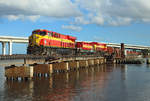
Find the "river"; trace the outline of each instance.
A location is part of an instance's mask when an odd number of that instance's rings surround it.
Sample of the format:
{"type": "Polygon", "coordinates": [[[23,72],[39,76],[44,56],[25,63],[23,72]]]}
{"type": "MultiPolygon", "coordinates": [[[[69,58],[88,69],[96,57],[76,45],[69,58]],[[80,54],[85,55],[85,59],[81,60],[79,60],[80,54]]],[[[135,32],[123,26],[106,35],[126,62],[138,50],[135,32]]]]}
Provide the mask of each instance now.
{"type": "Polygon", "coordinates": [[[0,101],[150,101],[150,66],[148,65],[142,64],[144,65],[105,65],[97,66],[86,69],[80,69],[79,71],[75,71],[67,73],[64,73],[54,74],[53,77],[47,78],[34,78],[33,80],[29,81],[6,81],[4,75],[4,68],[0,67],[0,101]]]}

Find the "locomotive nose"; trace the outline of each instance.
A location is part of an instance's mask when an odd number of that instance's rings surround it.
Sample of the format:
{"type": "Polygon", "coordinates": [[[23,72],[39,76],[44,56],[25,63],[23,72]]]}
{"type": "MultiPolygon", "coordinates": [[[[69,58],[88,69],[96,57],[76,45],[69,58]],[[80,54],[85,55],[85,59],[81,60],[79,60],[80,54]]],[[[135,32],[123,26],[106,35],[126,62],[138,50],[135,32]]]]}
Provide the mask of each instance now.
{"type": "Polygon", "coordinates": [[[37,39],[35,34],[34,34],[30,36],[29,39],[29,45],[32,46],[36,44],[36,39],[37,39]]]}

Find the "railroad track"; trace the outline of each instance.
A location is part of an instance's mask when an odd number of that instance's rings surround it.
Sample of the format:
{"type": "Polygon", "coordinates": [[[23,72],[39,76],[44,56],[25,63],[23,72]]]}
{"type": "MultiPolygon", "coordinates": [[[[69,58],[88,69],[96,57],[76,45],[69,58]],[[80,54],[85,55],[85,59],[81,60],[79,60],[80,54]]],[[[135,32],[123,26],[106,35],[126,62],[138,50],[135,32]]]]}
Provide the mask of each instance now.
{"type": "Polygon", "coordinates": [[[13,55],[0,55],[0,60],[6,60],[19,59],[48,59],[46,58],[52,59],[56,59],[56,58],[52,56],[48,56],[44,55],[46,56],[42,55],[34,55],[20,54],[15,54],[13,55]]]}
{"type": "Polygon", "coordinates": [[[20,59],[41,59],[52,60],[56,60],[62,58],[68,58],[73,57],[71,58],[78,57],[86,57],[84,58],[88,57],[86,58],[91,57],[98,57],[100,56],[90,55],[70,55],[56,56],[42,55],[36,55],[22,54],[15,54],[11,55],[0,55],[0,60],[7,60],[20,59]]]}

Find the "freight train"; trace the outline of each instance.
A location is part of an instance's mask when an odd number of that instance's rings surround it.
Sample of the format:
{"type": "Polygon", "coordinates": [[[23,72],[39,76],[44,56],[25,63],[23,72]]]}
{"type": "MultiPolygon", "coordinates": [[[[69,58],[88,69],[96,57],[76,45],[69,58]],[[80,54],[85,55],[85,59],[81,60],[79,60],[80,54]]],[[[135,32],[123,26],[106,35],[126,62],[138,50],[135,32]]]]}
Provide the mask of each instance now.
{"type": "Polygon", "coordinates": [[[32,34],[33,35],[29,36],[29,43],[27,49],[27,54],[44,55],[51,55],[55,56],[60,55],[93,55],[101,55],[99,56],[110,55],[115,54],[115,57],[120,57],[120,53],[121,53],[119,48],[115,48],[109,47],[105,44],[107,43],[92,42],[80,41],[76,41],[77,39],[78,38],[68,35],[61,34],[53,31],[49,31],[44,29],[38,29],[33,31],[32,30],[32,34]]]}
{"type": "Polygon", "coordinates": [[[70,35],[65,35],[55,32],[46,30],[38,29],[39,30],[35,30],[31,33],[33,34],[29,37],[29,44],[27,50],[27,54],[35,54],[46,55],[63,54],[74,54],[76,48],[75,47],[75,43],[76,37],[68,36],[70,35]]]}

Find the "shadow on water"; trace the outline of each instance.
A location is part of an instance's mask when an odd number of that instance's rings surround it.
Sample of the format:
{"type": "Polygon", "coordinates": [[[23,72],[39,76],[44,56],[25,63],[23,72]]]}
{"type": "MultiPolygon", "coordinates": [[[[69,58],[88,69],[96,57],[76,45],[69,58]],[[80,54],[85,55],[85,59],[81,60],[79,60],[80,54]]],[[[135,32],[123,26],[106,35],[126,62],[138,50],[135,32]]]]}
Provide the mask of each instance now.
{"type": "MultiPolygon", "coordinates": [[[[81,69],[78,71],[72,71],[68,73],[63,73],[55,74],[51,77],[44,78],[44,77],[39,78],[37,77],[30,81],[5,81],[3,84],[4,87],[1,93],[0,94],[0,101],[101,101],[136,101],[134,100],[139,101],[143,100],[148,101],[147,99],[149,98],[149,94],[143,95],[146,93],[150,93],[150,89],[148,91],[147,87],[149,87],[150,88],[150,78],[141,79],[142,74],[144,76],[150,76],[150,74],[145,74],[145,71],[144,71],[136,65],[113,65],[109,64],[111,65],[104,65],[92,67],[85,69],[81,69]],[[139,70],[141,75],[140,77],[139,75],[139,70]],[[139,78],[135,78],[135,76],[137,77],[139,78]]],[[[150,71],[149,67],[146,69],[150,71]]]]}

